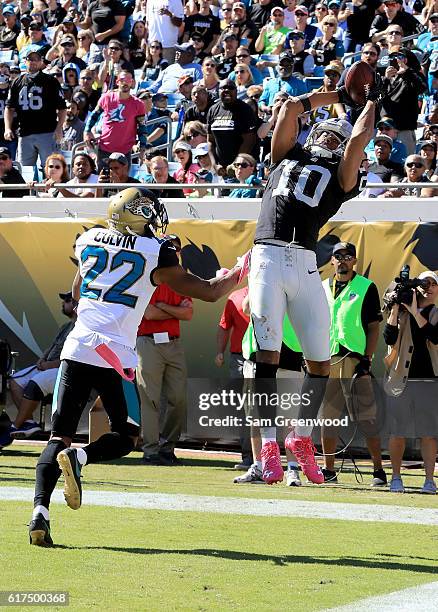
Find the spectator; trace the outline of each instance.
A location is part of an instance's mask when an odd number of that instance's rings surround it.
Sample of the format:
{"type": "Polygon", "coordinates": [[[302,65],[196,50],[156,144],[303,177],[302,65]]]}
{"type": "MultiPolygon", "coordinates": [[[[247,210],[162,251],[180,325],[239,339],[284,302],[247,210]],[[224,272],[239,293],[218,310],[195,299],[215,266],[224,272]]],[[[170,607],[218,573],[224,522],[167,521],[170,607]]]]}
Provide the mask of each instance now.
{"type": "Polygon", "coordinates": [[[382,102],[384,113],[394,119],[394,124],[398,131],[398,137],[406,146],[408,154],[412,154],[415,150],[416,141],[415,132],[419,112],[418,97],[427,90],[426,81],[420,70],[418,60],[404,48],[398,52],[389,56],[397,66],[389,65],[385,73],[386,94],[382,102]]]}
{"type": "MultiPolygon", "coordinates": [[[[0,147],[0,184],[25,184],[25,181],[18,170],[13,165],[9,150],[5,147],[0,147]]],[[[21,198],[29,195],[29,189],[12,189],[10,190],[0,189],[1,197],[4,198],[21,198]]]]}
{"type": "Polygon", "coordinates": [[[98,81],[99,87],[104,87],[105,91],[117,89],[117,77],[122,72],[129,72],[135,81],[134,66],[123,58],[123,43],[116,39],[112,39],[103,51],[104,60],[100,65],[98,77],[98,81]]]}
{"type": "Polygon", "coordinates": [[[109,91],[102,95],[95,109],[88,118],[84,132],[84,140],[89,145],[93,145],[95,141],[91,131],[102,113],[103,114],[101,135],[98,140],[98,158],[99,166],[113,151],[118,151],[126,155],[130,161],[132,149],[138,133],[141,149],[146,147],[146,142],[144,132],[144,106],[142,101],[131,95],[131,89],[134,84],[134,79],[129,72],[121,71],[117,79],[117,91],[109,91]]]}
{"type": "Polygon", "coordinates": [[[165,111],[160,110],[153,105],[153,98],[152,93],[146,90],[142,90],[138,95],[138,99],[142,100],[144,107],[144,118],[145,124],[144,129],[145,143],[146,147],[150,145],[154,147],[159,147],[166,144],[167,139],[166,135],[168,131],[167,123],[165,122],[148,125],[148,122],[161,117],[167,116],[165,111]]]}
{"type": "Polygon", "coordinates": [[[60,146],[63,151],[71,151],[75,145],[83,141],[84,122],[79,119],[79,108],[77,103],[74,99],[66,103],[67,108],[66,117],[63,126],[63,135],[60,146]]]}
{"type": "Polygon", "coordinates": [[[294,30],[296,27],[295,11],[297,3],[297,0],[283,0],[284,8],[284,26],[290,30],[294,30]]]}
{"type": "MultiPolygon", "coordinates": [[[[253,3],[250,8],[249,15],[251,20],[259,31],[269,22],[273,8],[277,6],[281,6],[281,2],[276,0],[259,0],[259,3],[253,3]]],[[[238,5],[242,5],[242,2],[234,2],[233,8],[238,5]]]]}
{"type": "Polygon", "coordinates": [[[220,100],[212,106],[208,113],[207,124],[209,139],[217,165],[219,174],[225,174],[225,168],[241,153],[247,153],[251,151],[255,142],[255,117],[253,111],[242,101],[237,99],[237,89],[235,83],[229,79],[220,83],[220,100]]]}
{"type": "Polygon", "coordinates": [[[198,12],[185,18],[184,29],[184,41],[186,42],[195,35],[201,36],[204,42],[204,53],[209,54],[219,38],[221,31],[219,18],[213,15],[210,8],[210,0],[200,0],[197,5],[199,8],[198,12]]]}
{"type": "Polygon", "coordinates": [[[91,28],[95,36],[95,42],[101,47],[105,47],[114,38],[119,39],[125,24],[126,18],[126,10],[120,0],[94,0],[88,5],[85,18],[83,22],[79,23],[79,28],[84,29],[91,28]]]}
{"type": "MultiPolygon", "coordinates": [[[[339,103],[336,103],[331,105],[317,108],[311,112],[309,121],[310,125],[322,121],[334,118],[347,119],[346,111],[343,105],[339,103]]],[[[324,74],[323,85],[318,89],[314,92],[327,92],[334,91],[337,87],[343,71],[342,65],[339,61],[332,62],[324,68],[324,74]]]]}
{"type": "Polygon", "coordinates": [[[334,35],[337,29],[337,21],[334,17],[326,16],[321,20],[322,37],[316,37],[310,46],[310,51],[314,57],[315,66],[326,66],[334,60],[342,60],[344,53],[343,43],[339,40],[336,39],[334,35]]]}
{"type": "MultiPolygon", "coordinates": [[[[195,173],[201,168],[195,163],[193,163],[192,152],[191,146],[183,140],[177,140],[173,146],[173,154],[175,159],[180,165],[173,175],[173,178],[180,183],[196,183],[195,173]]],[[[184,195],[190,194],[193,190],[185,188],[183,190],[184,195]]]]}
{"type": "Polygon", "coordinates": [[[32,16],[28,13],[22,13],[20,18],[21,30],[16,40],[16,46],[19,54],[25,46],[31,44],[30,31],[30,25],[32,21],[32,16]]]}
{"type": "Polygon", "coordinates": [[[346,26],[344,42],[345,52],[350,53],[355,51],[365,43],[369,41],[370,35],[370,28],[376,14],[381,14],[376,12],[381,5],[381,0],[354,0],[350,2],[347,0],[343,0],[340,9],[338,17],[339,22],[346,22],[346,26]]]}
{"type": "Polygon", "coordinates": [[[43,24],[33,19],[29,25],[29,43],[22,47],[19,53],[19,58],[20,62],[25,61],[29,52],[32,51],[38,51],[43,58],[49,50],[50,46],[45,37],[43,29],[43,24]]]}
{"type": "Polygon", "coordinates": [[[74,90],[78,87],[79,83],[79,68],[73,63],[69,64],[66,64],[62,70],[63,78],[63,82],[61,86],[64,96],[67,101],[71,100],[74,90]]]}
{"type": "Polygon", "coordinates": [[[78,47],[76,52],[76,56],[88,64],[96,62],[100,62],[102,59],[101,53],[99,47],[95,43],[94,32],[90,29],[80,30],[77,37],[78,47]]]}
{"type": "Polygon", "coordinates": [[[183,23],[184,14],[183,7],[181,0],[169,0],[164,7],[162,0],[148,0],[146,11],[147,16],[146,21],[148,25],[149,39],[153,41],[157,40],[161,41],[163,48],[163,58],[171,64],[175,60],[180,27],[183,23]]]}
{"type": "Polygon", "coordinates": [[[294,62],[294,72],[299,74],[299,77],[312,76],[314,71],[315,62],[312,54],[307,52],[304,48],[305,46],[305,36],[303,31],[297,29],[288,33],[288,42],[291,55],[294,62]]]}
{"type": "Polygon", "coordinates": [[[234,81],[237,87],[237,93],[238,99],[246,99],[248,87],[250,87],[253,83],[252,75],[250,69],[247,65],[243,64],[237,64],[234,69],[235,77],[234,81]]]}
{"type": "Polygon", "coordinates": [[[403,31],[401,27],[397,25],[390,24],[387,29],[380,33],[374,36],[383,47],[377,64],[377,69],[381,75],[384,75],[391,59],[392,54],[400,51],[402,44],[403,31]]]}
{"type": "Polygon", "coordinates": [[[403,310],[397,302],[392,305],[383,336],[388,348],[388,354],[385,358],[386,371],[385,378],[385,390],[390,395],[388,409],[390,424],[390,434],[389,449],[392,468],[391,492],[401,493],[405,491],[401,476],[401,464],[405,448],[406,438],[420,438],[426,478],[421,493],[436,494],[437,489],[433,478],[437,451],[436,397],[425,397],[425,393],[420,393],[413,379],[435,380],[438,374],[436,355],[436,346],[438,342],[437,310],[435,304],[438,298],[438,277],[435,272],[426,271],[418,276],[426,283],[413,292],[412,304],[403,304],[403,310]]]}
{"type": "Polygon", "coordinates": [[[145,65],[146,57],[147,37],[148,33],[145,24],[142,20],[134,21],[131,31],[128,43],[129,60],[135,70],[141,68],[145,65]]]}
{"type": "MultiPolygon", "coordinates": [[[[72,170],[73,178],[66,183],[70,188],[59,188],[59,193],[57,197],[80,198],[92,198],[96,197],[96,189],[90,189],[84,188],[76,189],[70,187],[71,185],[96,184],[98,181],[98,177],[94,160],[90,155],[83,151],[77,151],[72,161],[72,170]]],[[[52,187],[55,182],[53,179],[49,179],[45,181],[47,186],[52,187]]]]}
{"type": "Polygon", "coordinates": [[[193,88],[194,82],[192,75],[188,74],[183,74],[178,80],[178,91],[184,98],[179,101],[179,109],[177,105],[176,111],[178,112],[181,107],[183,108],[188,107],[189,102],[191,102],[191,93],[193,88]]]}
{"type": "Polygon", "coordinates": [[[66,112],[66,104],[58,81],[52,76],[42,72],[42,56],[40,50],[30,50],[26,57],[26,64],[27,72],[16,79],[11,86],[5,110],[5,140],[14,140],[15,136],[13,129],[14,112],[16,112],[20,134],[18,141],[17,157],[20,164],[30,166],[34,165],[39,157],[42,165],[44,164],[47,156],[57,148],[56,142],[62,140],[62,126],[65,120],[66,112]]]}
{"type": "MultiPolygon", "coordinates": [[[[296,30],[299,30],[303,32],[305,36],[305,49],[309,49],[312,42],[316,35],[318,29],[313,25],[308,23],[309,12],[307,8],[304,4],[300,4],[295,10],[296,26],[296,30]]],[[[290,49],[290,39],[291,33],[288,33],[286,37],[285,44],[284,46],[285,50],[290,49]]]]}
{"type": "Polygon", "coordinates": [[[196,81],[195,85],[199,85],[204,87],[209,95],[212,99],[216,99],[219,94],[219,84],[220,80],[216,70],[218,65],[216,59],[211,57],[206,57],[202,64],[202,78],[196,81]]]}
{"type": "Polygon", "coordinates": [[[4,111],[7,98],[8,98],[10,86],[12,82],[11,79],[10,66],[6,63],[0,63],[0,147],[5,147],[9,150],[11,158],[15,159],[17,144],[17,135],[18,126],[16,116],[13,120],[12,131],[14,135],[13,140],[9,141],[5,140],[4,135],[5,128],[4,117],[4,111]]]}
{"type": "MultiPolygon", "coordinates": [[[[233,170],[238,183],[244,183],[249,186],[260,187],[263,182],[256,176],[256,160],[250,155],[243,153],[238,155],[232,165],[233,170]]],[[[257,197],[257,189],[243,188],[235,188],[230,193],[228,197],[233,198],[253,198],[257,197]]]]}
{"type": "Polygon", "coordinates": [[[373,42],[376,42],[375,35],[384,30],[386,30],[389,24],[401,26],[405,36],[409,36],[414,34],[418,35],[424,32],[426,28],[412,15],[404,10],[402,0],[384,0],[383,5],[384,10],[383,13],[377,13],[373,20],[369,33],[373,42]]]}
{"type": "Polygon", "coordinates": [[[365,151],[370,161],[376,161],[375,153],[374,152],[375,138],[379,135],[388,135],[392,140],[392,149],[390,157],[390,160],[399,164],[404,164],[407,154],[406,146],[397,137],[398,131],[395,127],[393,119],[389,117],[383,117],[376,123],[377,131],[376,137],[372,139],[365,149],[365,151]]]}
{"type": "Polygon", "coordinates": [[[62,23],[62,22],[67,15],[66,9],[59,4],[58,4],[57,0],[46,0],[47,9],[43,10],[44,20],[48,28],[52,28],[57,26],[62,23]]]}
{"type": "Polygon", "coordinates": [[[390,156],[391,156],[393,140],[388,136],[383,134],[375,137],[374,140],[374,152],[376,160],[377,161],[370,165],[369,170],[381,178],[382,183],[397,182],[403,178],[403,167],[401,164],[391,161],[390,156]]]}
{"type": "MultiPolygon", "coordinates": [[[[245,4],[241,2],[234,2],[232,6],[231,18],[230,22],[224,30],[220,39],[220,43],[224,43],[224,37],[230,33],[236,35],[237,40],[246,40],[246,44],[253,53],[254,51],[254,43],[258,35],[260,29],[254,22],[251,17],[247,14],[247,10],[245,4]]],[[[212,49],[213,53],[217,52],[215,48],[212,49]]]]}
{"type": "Polygon", "coordinates": [[[208,92],[205,86],[198,82],[192,89],[191,94],[192,105],[186,110],[184,117],[184,124],[194,121],[199,121],[204,124],[206,124],[207,115],[208,111],[214,103],[212,96],[208,92]]]}
{"type": "MultiPolygon", "coordinates": [[[[406,176],[397,182],[406,183],[429,183],[429,180],[425,174],[426,168],[425,159],[419,155],[416,154],[407,156],[404,167],[406,176]]],[[[383,197],[388,198],[396,198],[406,196],[416,197],[418,192],[417,188],[407,186],[406,188],[391,189],[383,193],[383,197]]],[[[420,193],[421,197],[427,197],[428,193],[421,189],[420,193]]]]}
{"type": "Polygon", "coordinates": [[[419,150],[420,155],[423,159],[425,163],[425,171],[424,175],[429,179],[431,179],[436,169],[437,165],[437,143],[433,141],[424,141],[420,143],[419,150]]]}
{"type": "Polygon", "coordinates": [[[176,92],[178,88],[178,79],[183,75],[187,74],[192,76],[195,81],[202,78],[202,71],[198,64],[194,64],[193,60],[195,52],[194,46],[186,42],[181,45],[176,45],[175,63],[171,64],[160,73],[157,80],[149,89],[155,93],[157,92],[172,93],[176,92]]]}
{"type": "MultiPolygon", "coordinates": [[[[107,161],[108,165],[101,170],[98,180],[99,183],[120,183],[118,184],[129,183],[138,184],[140,181],[129,175],[129,163],[127,158],[124,154],[117,152],[113,152],[109,157],[107,161]]],[[[96,193],[96,197],[103,197],[107,198],[117,194],[121,190],[117,189],[104,188],[106,189],[98,189],[96,193]]]]}
{"type": "Polygon", "coordinates": [[[202,123],[199,121],[193,121],[188,123],[184,126],[183,135],[184,139],[189,143],[192,148],[196,147],[200,144],[207,143],[208,139],[207,129],[206,124],[202,123]]]}
{"type": "Polygon", "coordinates": [[[39,424],[32,420],[33,413],[43,399],[54,392],[60,361],[60,356],[63,345],[67,336],[73,328],[76,320],[75,302],[73,301],[71,292],[58,294],[62,301],[62,313],[71,320],[67,323],[62,325],[49,348],[44,353],[42,357],[33,365],[17,372],[10,379],[11,396],[18,410],[17,418],[0,440],[0,446],[5,446],[11,443],[14,438],[28,438],[40,430],[39,424]]]}
{"type": "Polygon", "coordinates": [[[288,28],[284,26],[284,8],[277,6],[272,8],[271,13],[271,18],[269,22],[261,28],[259,35],[255,43],[255,50],[259,53],[279,55],[283,48],[286,36],[289,30],[288,28]]]}
{"type": "MultiPolygon", "coordinates": [[[[330,352],[331,356],[330,377],[322,407],[322,419],[339,419],[346,405],[352,423],[357,422],[364,436],[373,462],[373,475],[372,486],[382,486],[387,484],[387,477],[382,467],[381,446],[377,424],[377,408],[370,376],[371,364],[377,345],[379,334],[379,326],[382,319],[379,294],[376,286],[371,280],[353,271],[357,262],[355,245],[347,242],[340,242],[335,245],[332,252],[331,263],[335,272],[334,277],[326,279],[323,284],[329,306],[331,319],[330,336],[330,352]]],[[[337,482],[337,475],[334,470],[337,441],[337,427],[322,427],[322,438],[325,466],[323,470],[324,482],[337,482]]]]}
{"type": "MultiPolygon", "coordinates": [[[[193,314],[192,299],[178,294],[165,284],[161,284],[154,292],[138,329],[137,350],[139,360],[137,368],[137,382],[141,403],[141,416],[143,435],[143,464],[148,465],[178,465],[182,462],[175,455],[175,446],[180,437],[186,414],[187,374],[185,356],[180,337],[180,321],[191,321],[193,314]],[[165,396],[167,403],[163,419],[160,419],[161,394],[165,396]]],[[[181,242],[178,236],[169,236],[179,254],[181,251],[181,242]]]]}
{"type": "MultiPolygon", "coordinates": [[[[366,173],[366,183],[383,183],[382,179],[377,175],[369,170],[370,164],[368,158],[365,157],[362,161],[361,169],[366,173]]],[[[372,198],[376,198],[381,194],[385,192],[385,188],[381,187],[375,188],[366,187],[357,197],[362,199],[372,198]]]]}
{"type": "MultiPolygon", "coordinates": [[[[53,36],[52,45],[57,45],[59,41],[64,35],[68,35],[73,38],[76,43],[78,32],[74,18],[70,17],[65,17],[60,25],[57,26],[53,36]]],[[[42,22],[44,25],[44,17],[42,22]]]]}
{"type": "MultiPolygon", "coordinates": [[[[217,169],[212,155],[210,149],[210,145],[207,143],[202,143],[195,148],[192,153],[193,159],[200,167],[201,171],[208,172],[211,176],[211,181],[204,181],[215,183],[220,181],[219,177],[217,173],[217,169]]],[[[197,174],[199,175],[199,171],[197,174]]]]}
{"type": "Polygon", "coordinates": [[[223,38],[223,51],[219,55],[215,55],[213,59],[216,61],[216,72],[219,79],[226,79],[234,69],[236,62],[236,54],[239,44],[239,40],[235,34],[231,33],[226,33],[223,38]]]}
{"type": "Polygon", "coordinates": [[[317,35],[322,32],[321,24],[323,19],[327,16],[328,12],[328,6],[323,2],[318,2],[315,6],[315,11],[311,21],[318,29],[317,35]]]}
{"type": "Polygon", "coordinates": [[[438,12],[433,12],[430,16],[424,23],[427,25],[428,29],[427,31],[422,33],[418,38],[416,44],[417,49],[423,52],[427,51],[430,43],[432,42],[432,39],[436,39],[438,36],[438,12]]]}
{"type": "MultiPolygon", "coordinates": [[[[245,314],[242,308],[243,301],[248,298],[248,286],[232,292],[228,297],[218,325],[216,339],[217,351],[215,359],[216,366],[220,368],[223,367],[225,358],[224,355],[228,345],[230,350],[228,375],[230,379],[243,379],[244,359],[242,353],[242,341],[249,324],[249,316],[245,314]]],[[[252,464],[252,454],[248,438],[248,435],[240,437],[242,456],[242,461],[234,467],[236,469],[243,469],[247,470],[252,464]]]]}
{"type": "Polygon", "coordinates": [[[147,44],[145,62],[142,69],[141,80],[148,80],[153,81],[157,80],[161,71],[168,67],[169,61],[163,58],[163,48],[160,41],[154,40],[147,44]]]}
{"type": "Polygon", "coordinates": [[[294,65],[292,57],[289,50],[280,54],[279,58],[279,62],[277,70],[279,76],[268,81],[264,87],[262,95],[259,101],[259,107],[262,112],[271,112],[271,109],[275,95],[280,91],[286,92],[289,96],[298,96],[307,93],[307,88],[302,80],[292,76],[294,65]]]}
{"type": "Polygon", "coordinates": [[[87,68],[87,63],[76,55],[77,44],[73,36],[69,35],[64,35],[56,45],[50,48],[46,55],[46,59],[51,62],[50,67],[58,67],[62,69],[68,64],[74,63],[78,68],[78,72],[87,68]]]}
{"type": "Polygon", "coordinates": [[[38,190],[37,193],[38,197],[43,198],[55,198],[59,196],[59,189],[54,187],[53,184],[65,183],[69,180],[68,169],[66,161],[63,155],[59,153],[53,153],[47,157],[44,169],[45,178],[43,182],[43,186],[36,188],[34,184],[31,185],[38,190]]]}
{"type": "Polygon", "coordinates": [[[16,42],[20,31],[20,27],[17,23],[17,18],[13,6],[7,5],[3,7],[2,13],[4,21],[4,25],[0,25],[0,51],[13,50],[16,48],[16,42]]]}
{"type": "MultiPolygon", "coordinates": [[[[169,171],[168,162],[166,158],[162,156],[154,156],[149,163],[149,169],[151,174],[145,177],[144,182],[148,184],[154,183],[163,184],[176,184],[178,183],[173,177],[169,175],[169,171]]],[[[185,198],[182,189],[165,189],[154,189],[154,193],[160,198],[185,198]]]]}
{"type": "Polygon", "coordinates": [[[201,64],[205,58],[209,56],[204,50],[205,44],[204,40],[200,34],[194,33],[190,38],[188,42],[194,47],[195,51],[195,55],[193,61],[193,63],[201,64]]]}
{"type": "Polygon", "coordinates": [[[338,26],[338,28],[335,34],[335,37],[343,41],[345,35],[346,25],[345,21],[341,22],[339,21],[340,5],[340,0],[331,0],[328,4],[328,16],[336,19],[338,26]]]}
{"type": "MultiPolygon", "coordinates": [[[[236,52],[236,61],[241,64],[244,64],[248,66],[251,72],[253,80],[253,84],[258,85],[262,84],[263,80],[263,77],[259,69],[254,65],[252,65],[253,58],[250,55],[248,47],[244,46],[239,46],[236,52]]],[[[230,80],[235,80],[235,72],[233,70],[229,75],[230,80]]]]}
{"type": "Polygon", "coordinates": [[[97,105],[101,95],[101,90],[94,89],[93,85],[94,81],[94,77],[92,72],[90,69],[82,70],[79,76],[79,85],[75,89],[73,93],[73,100],[77,103],[79,111],[79,117],[81,121],[85,121],[88,117],[88,113],[94,109],[97,105]]]}

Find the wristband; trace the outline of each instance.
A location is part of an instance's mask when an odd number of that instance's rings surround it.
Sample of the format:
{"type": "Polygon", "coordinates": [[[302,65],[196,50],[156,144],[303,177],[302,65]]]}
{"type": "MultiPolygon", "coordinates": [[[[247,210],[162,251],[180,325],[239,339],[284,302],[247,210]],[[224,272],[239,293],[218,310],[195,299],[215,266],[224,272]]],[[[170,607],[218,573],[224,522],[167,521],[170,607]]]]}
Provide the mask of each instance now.
{"type": "Polygon", "coordinates": [[[309,100],[309,95],[307,94],[303,94],[305,95],[298,96],[297,98],[302,104],[303,108],[306,113],[311,111],[312,109],[311,104],[309,100]]]}

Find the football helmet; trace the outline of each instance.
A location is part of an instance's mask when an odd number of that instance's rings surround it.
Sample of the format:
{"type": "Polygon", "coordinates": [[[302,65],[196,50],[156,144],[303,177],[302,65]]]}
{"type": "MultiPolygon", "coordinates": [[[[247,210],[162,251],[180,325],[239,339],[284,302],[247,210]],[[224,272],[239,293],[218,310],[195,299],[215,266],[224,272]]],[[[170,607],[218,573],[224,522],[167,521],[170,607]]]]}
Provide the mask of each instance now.
{"type": "Polygon", "coordinates": [[[168,217],[166,209],[163,203],[151,190],[140,187],[132,187],[120,191],[117,195],[111,197],[108,208],[107,222],[110,229],[126,234],[144,235],[145,225],[155,230],[165,233],[168,225],[168,217]]]}
{"type": "Polygon", "coordinates": [[[348,141],[351,137],[352,131],[352,126],[348,121],[341,119],[327,119],[329,120],[319,122],[314,125],[304,144],[304,148],[319,157],[334,158],[342,156],[348,141]],[[317,141],[323,132],[327,132],[336,136],[339,141],[339,145],[335,150],[331,150],[322,143],[317,143],[317,141]]]}

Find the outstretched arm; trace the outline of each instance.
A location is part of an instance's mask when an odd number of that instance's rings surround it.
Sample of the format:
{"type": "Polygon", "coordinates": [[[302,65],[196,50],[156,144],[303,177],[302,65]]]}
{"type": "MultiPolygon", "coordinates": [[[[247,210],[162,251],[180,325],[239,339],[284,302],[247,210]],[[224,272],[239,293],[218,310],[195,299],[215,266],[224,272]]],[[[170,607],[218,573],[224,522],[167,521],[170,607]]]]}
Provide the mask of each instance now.
{"type": "Polygon", "coordinates": [[[215,302],[235,288],[240,274],[240,268],[234,268],[223,277],[204,280],[187,272],[180,266],[174,266],[166,268],[157,268],[153,274],[153,280],[155,284],[159,284],[166,283],[175,291],[180,294],[200,299],[207,302],[215,302]]]}
{"type": "Polygon", "coordinates": [[[301,114],[322,106],[334,104],[339,101],[339,97],[336,91],[332,92],[327,92],[307,94],[294,98],[291,98],[284,103],[281,108],[276,126],[273,133],[271,148],[271,155],[272,163],[277,163],[283,160],[288,152],[296,143],[298,135],[298,116],[301,114]]]}
{"type": "Polygon", "coordinates": [[[346,193],[355,187],[357,180],[357,176],[364,154],[364,150],[367,145],[373,136],[375,117],[375,102],[368,101],[356,122],[353,128],[352,135],[347,145],[338,169],[338,176],[339,182],[342,188],[346,193]]]}

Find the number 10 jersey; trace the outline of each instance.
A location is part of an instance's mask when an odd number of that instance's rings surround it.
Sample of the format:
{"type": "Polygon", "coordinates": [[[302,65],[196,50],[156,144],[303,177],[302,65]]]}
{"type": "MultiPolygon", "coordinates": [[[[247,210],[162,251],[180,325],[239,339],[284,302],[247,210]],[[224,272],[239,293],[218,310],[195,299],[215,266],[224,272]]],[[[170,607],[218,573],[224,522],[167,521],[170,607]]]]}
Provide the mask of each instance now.
{"type": "Polygon", "coordinates": [[[255,234],[255,244],[271,239],[293,242],[315,252],[319,229],[336,213],[344,202],[359,194],[362,174],[358,173],[356,186],[346,194],[339,183],[337,174],[339,165],[339,158],[335,159],[321,157],[303,149],[300,144],[296,144],[282,161],[271,170],[263,197],[255,234]]]}
{"type": "Polygon", "coordinates": [[[171,243],[156,238],[122,234],[108,229],[93,228],[79,237],[76,242],[75,253],[79,263],[80,274],[82,279],[79,304],[77,310],[78,318],[74,328],[64,344],[61,359],[69,359],[103,367],[111,367],[96,353],[95,348],[103,343],[111,348],[118,356],[124,368],[134,368],[137,363],[135,348],[138,327],[155,288],[152,282],[151,275],[155,269],[179,265],[175,249],[171,243]]]}

